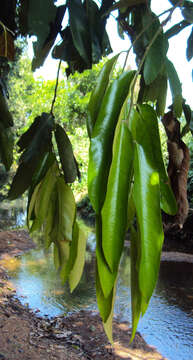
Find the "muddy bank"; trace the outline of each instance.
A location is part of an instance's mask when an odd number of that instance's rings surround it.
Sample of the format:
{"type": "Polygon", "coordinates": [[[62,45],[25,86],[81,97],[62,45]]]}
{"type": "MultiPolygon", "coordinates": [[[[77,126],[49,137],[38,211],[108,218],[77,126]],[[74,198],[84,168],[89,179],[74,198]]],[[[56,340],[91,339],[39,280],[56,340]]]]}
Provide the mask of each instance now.
{"type": "Polygon", "coordinates": [[[138,332],[133,343],[129,346],[129,340],[131,332],[128,322],[120,323],[115,319],[114,322],[114,349],[108,342],[103,330],[102,324],[99,315],[95,312],[83,311],[67,317],[56,317],[50,320],[49,319],[40,317],[24,306],[14,297],[15,291],[9,281],[6,270],[3,265],[5,258],[11,264],[13,257],[18,255],[25,251],[35,247],[27,232],[23,230],[18,231],[12,231],[0,232],[0,359],[10,360],[45,359],[43,360],[52,359],[72,360],[79,359],[94,359],[98,360],[107,359],[165,359],[152,347],[148,346],[138,332]]]}

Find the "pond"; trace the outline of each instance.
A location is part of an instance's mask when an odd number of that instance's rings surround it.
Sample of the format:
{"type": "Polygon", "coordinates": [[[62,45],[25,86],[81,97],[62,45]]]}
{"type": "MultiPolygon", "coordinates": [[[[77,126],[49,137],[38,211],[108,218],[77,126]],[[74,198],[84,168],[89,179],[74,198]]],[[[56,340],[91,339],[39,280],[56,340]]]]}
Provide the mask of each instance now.
{"type": "MultiPolygon", "coordinates": [[[[188,360],[193,359],[193,264],[189,263],[173,262],[167,262],[165,261],[161,263],[159,280],[148,309],[142,320],[140,321],[138,329],[146,341],[150,344],[155,346],[163,355],[172,360],[188,360]]],[[[47,316],[51,317],[63,314],[65,315],[81,309],[85,309],[92,310],[97,308],[96,302],[94,282],[94,267],[95,261],[94,257],[95,235],[91,231],[88,241],[89,246],[86,255],[86,266],[80,283],[76,290],[71,295],[67,285],[62,286],[59,278],[55,270],[50,252],[46,252],[41,249],[32,251],[16,259],[9,273],[16,288],[16,295],[22,303],[28,306],[42,316],[47,316]]],[[[122,258],[119,281],[117,287],[117,296],[115,306],[115,312],[120,321],[131,321],[130,296],[130,265],[129,248],[125,248],[124,254],[122,258]]],[[[23,225],[25,220],[22,202],[20,202],[18,208],[17,203],[9,209],[8,204],[3,207],[4,221],[0,225],[5,229],[23,225]]]]}

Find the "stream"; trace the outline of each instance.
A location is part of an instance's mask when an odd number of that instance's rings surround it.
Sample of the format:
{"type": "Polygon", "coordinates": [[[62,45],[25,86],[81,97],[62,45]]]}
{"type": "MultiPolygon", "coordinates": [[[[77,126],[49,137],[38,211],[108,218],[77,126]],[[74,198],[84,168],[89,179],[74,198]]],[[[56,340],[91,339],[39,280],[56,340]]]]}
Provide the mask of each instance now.
{"type": "MultiPolygon", "coordinates": [[[[164,356],[171,360],[189,360],[193,359],[193,263],[171,262],[165,261],[161,263],[159,279],[148,309],[142,320],[140,321],[138,329],[148,344],[155,346],[164,356]]],[[[17,258],[13,268],[10,272],[11,281],[16,288],[16,296],[23,304],[28,306],[40,315],[51,317],[63,314],[66,315],[81,309],[88,310],[92,310],[97,308],[95,295],[94,274],[94,262],[95,234],[91,231],[88,240],[88,246],[86,254],[86,263],[84,272],[79,285],[71,295],[67,284],[62,285],[54,267],[52,257],[51,251],[46,252],[41,249],[31,251],[17,258]]],[[[119,281],[117,287],[117,294],[115,306],[115,313],[120,321],[131,321],[130,296],[130,265],[129,248],[126,247],[121,261],[119,281]]],[[[25,216],[21,214],[18,217],[21,226],[25,216]]]]}

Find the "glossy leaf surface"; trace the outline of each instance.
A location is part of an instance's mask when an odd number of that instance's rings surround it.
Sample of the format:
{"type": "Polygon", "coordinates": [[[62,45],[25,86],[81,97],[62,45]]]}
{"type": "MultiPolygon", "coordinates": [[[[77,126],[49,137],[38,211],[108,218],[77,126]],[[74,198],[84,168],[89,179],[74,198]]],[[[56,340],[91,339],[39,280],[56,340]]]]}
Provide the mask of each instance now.
{"type": "Polygon", "coordinates": [[[103,99],[101,107],[92,135],[89,153],[88,182],[88,190],[90,199],[93,207],[97,214],[99,213],[103,205],[105,197],[109,170],[112,158],[112,146],[115,129],[121,108],[128,94],[131,82],[136,72],[132,71],[124,73],[117,79],[116,79],[108,89],[103,99]]]}

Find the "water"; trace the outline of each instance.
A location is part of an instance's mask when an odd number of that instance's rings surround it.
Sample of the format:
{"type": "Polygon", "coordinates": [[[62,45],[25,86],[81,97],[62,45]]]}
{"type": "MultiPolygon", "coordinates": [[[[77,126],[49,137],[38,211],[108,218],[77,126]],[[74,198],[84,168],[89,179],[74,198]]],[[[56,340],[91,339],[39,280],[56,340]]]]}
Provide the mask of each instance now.
{"type": "MultiPolygon", "coordinates": [[[[193,264],[183,263],[171,263],[163,262],[161,265],[159,280],[148,309],[143,319],[140,321],[138,329],[149,344],[153,345],[165,356],[171,360],[189,360],[193,359],[193,264]]],[[[90,251],[87,251],[86,260],[86,267],[80,283],[77,289],[71,295],[67,285],[62,286],[59,278],[53,266],[52,256],[42,250],[33,250],[10,263],[9,259],[10,274],[17,291],[17,296],[23,304],[27,305],[41,315],[55,316],[63,314],[65,315],[81,309],[85,309],[92,310],[97,308],[96,301],[94,283],[94,262],[93,251],[95,247],[95,243],[94,234],[91,233],[89,243],[90,251]]],[[[131,319],[130,302],[130,259],[128,255],[128,250],[126,248],[122,261],[119,280],[117,288],[117,297],[115,305],[115,312],[121,321],[131,319]]],[[[1,203],[1,212],[0,229],[9,229],[23,226],[25,223],[25,203],[21,199],[14,202],[8,203],[5,202],[1,203]]]]}
{"type": "MultiPolygon", "coordinates": [[[[148,343],[155,346],[163,355],[172,360],[193,360],[193,264],[170,263],[164,262],[161,266],[159,280],[155,291],[146,314],[140,322],[138,329],[148,343]]],[[[66,314],[83,309],[91,310],[97,308],[95,297],[94,278],[94,259],[92,251],[87,251],[86,260],[86,267],[80,283],[77,289],[71,295],[67,285],[62,286],[53,265],[52,258],[48,253],[47,255],[42,251],[33,250],[27,254],[22,256],[16,268],[12,273],[12,278],[17,290],[17,296],[23,304],[27,304],[41,315],[55,316],[57,315],[66,314]]],[[[130,303],[130,259],[126,248],[122,261],[120,273],[120,277],[117,288],[117,297],[115,307],[115,312],[120,320],[131,320],[130,303]]],[[[90,239],[91,248],[93,246],[93,234],[90,239]]]]}

